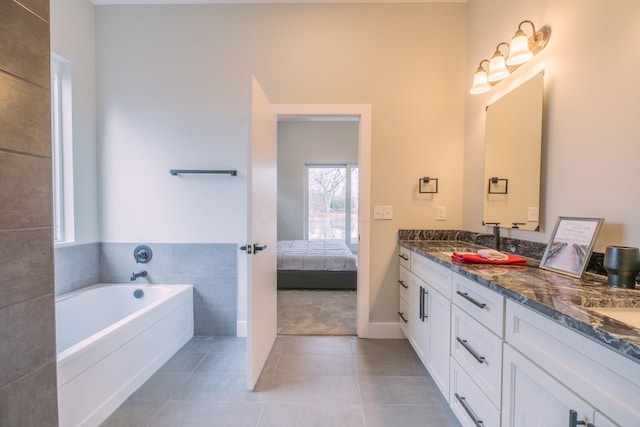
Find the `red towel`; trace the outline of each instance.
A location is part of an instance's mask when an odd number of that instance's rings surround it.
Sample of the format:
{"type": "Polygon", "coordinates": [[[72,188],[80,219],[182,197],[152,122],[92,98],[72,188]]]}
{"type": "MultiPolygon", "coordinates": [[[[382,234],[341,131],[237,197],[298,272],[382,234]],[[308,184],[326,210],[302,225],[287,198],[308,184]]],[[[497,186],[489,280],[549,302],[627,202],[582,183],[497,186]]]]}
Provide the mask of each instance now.
{"type": "Polygon", "coordinates": [[[505,265],[526,265],[526,259],[512,254],[506,254],[509,258],[506,260],[492,260],[484,258],[478,254],[472,253],[464,253],[452,252],[452,259],[459,262],[464,263],[494,264],[505,265]]]}

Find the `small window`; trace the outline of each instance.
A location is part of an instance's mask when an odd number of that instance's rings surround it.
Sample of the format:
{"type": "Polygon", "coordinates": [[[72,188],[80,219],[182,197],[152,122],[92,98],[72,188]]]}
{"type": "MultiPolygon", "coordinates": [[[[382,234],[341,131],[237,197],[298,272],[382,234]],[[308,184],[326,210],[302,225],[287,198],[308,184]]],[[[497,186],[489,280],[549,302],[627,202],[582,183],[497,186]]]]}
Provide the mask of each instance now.
{"type": "Polygon", "coordinates": [[[308,240],[335,240],[344,241],[353,252],[357,252],[358,236],[358,169],[356,165],[344,164],[340,165],[307,165],[307,204],[306,227],[308,240]]]}
{"type": "Polygon", "coordinates": [[[71,108],[71,75],[69,62],[59,56],[52,53],[51,58],[51,108],[52,130],[52,163],[53,221],[54,243],[70,242],[74,241],[73,200],[73,160],[71,108]]]}

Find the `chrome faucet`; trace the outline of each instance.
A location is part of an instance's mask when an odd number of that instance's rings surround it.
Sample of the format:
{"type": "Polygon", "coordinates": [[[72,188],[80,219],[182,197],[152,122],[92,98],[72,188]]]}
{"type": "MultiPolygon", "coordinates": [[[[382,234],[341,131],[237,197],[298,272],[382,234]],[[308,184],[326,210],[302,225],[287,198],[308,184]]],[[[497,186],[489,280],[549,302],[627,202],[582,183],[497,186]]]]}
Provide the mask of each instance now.
{"type": "Polygon", "coordinates": [[[493,227],[493,234],[477,234],[474,239],[477,243],[477,239],[487,237],[492,237],[494,240],[494,249],[500,251],[500,230],[499,223],[484,223],[484,225],[492,225],[493,227]]]}
{"type": "Polygon", "coordinates": [[[148,274],[146,270],[141,270],[140,272],[136,273],[132,273],[130,280],[133,281],[134,281],[139,277],[147,277],[148,274]]]}

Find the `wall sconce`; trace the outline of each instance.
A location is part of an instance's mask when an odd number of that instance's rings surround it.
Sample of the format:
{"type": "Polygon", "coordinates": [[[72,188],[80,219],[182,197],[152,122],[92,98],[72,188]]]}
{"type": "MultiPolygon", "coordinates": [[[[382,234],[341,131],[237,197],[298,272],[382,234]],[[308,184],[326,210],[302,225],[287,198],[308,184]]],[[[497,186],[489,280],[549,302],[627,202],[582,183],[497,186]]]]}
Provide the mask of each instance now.
{"type": "Polygon", "coordinates": [[[530,59],[544,48],[550,39],[551,29],[547,24],[537,31],[532,21],[526,20],[520,23],[510,43],[501,42],[496,46],[496,50],[490,60],[484,59],[481,61],[474,75],[472,88],[470,90],[470,94],[479,94],[488,92],[493,85],[507,77],[516,69],[530,59]],[[526,23],[530,24],[534,34],[528,38],[522,29],[522,25],[526,23]],[[502,46],[508,46],[508,54],[506,58],[499,48],[502,46]],[[483,66],[484,62],[489,62],[488,71],[483,66]]]}

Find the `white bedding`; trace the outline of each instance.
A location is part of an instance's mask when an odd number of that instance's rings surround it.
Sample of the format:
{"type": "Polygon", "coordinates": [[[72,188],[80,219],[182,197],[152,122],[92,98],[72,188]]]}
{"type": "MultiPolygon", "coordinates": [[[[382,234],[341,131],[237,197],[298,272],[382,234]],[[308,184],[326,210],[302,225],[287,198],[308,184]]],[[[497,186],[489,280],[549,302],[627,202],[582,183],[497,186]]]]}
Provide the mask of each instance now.
{"type": "Polygon", "coordinates": [[[277,250],[277,270],[345,271],[357,271],[357,259],[343,242],[329,241],[317,240],[319,241],[287,240],[283,241],[278,241],[277,250]]]}

